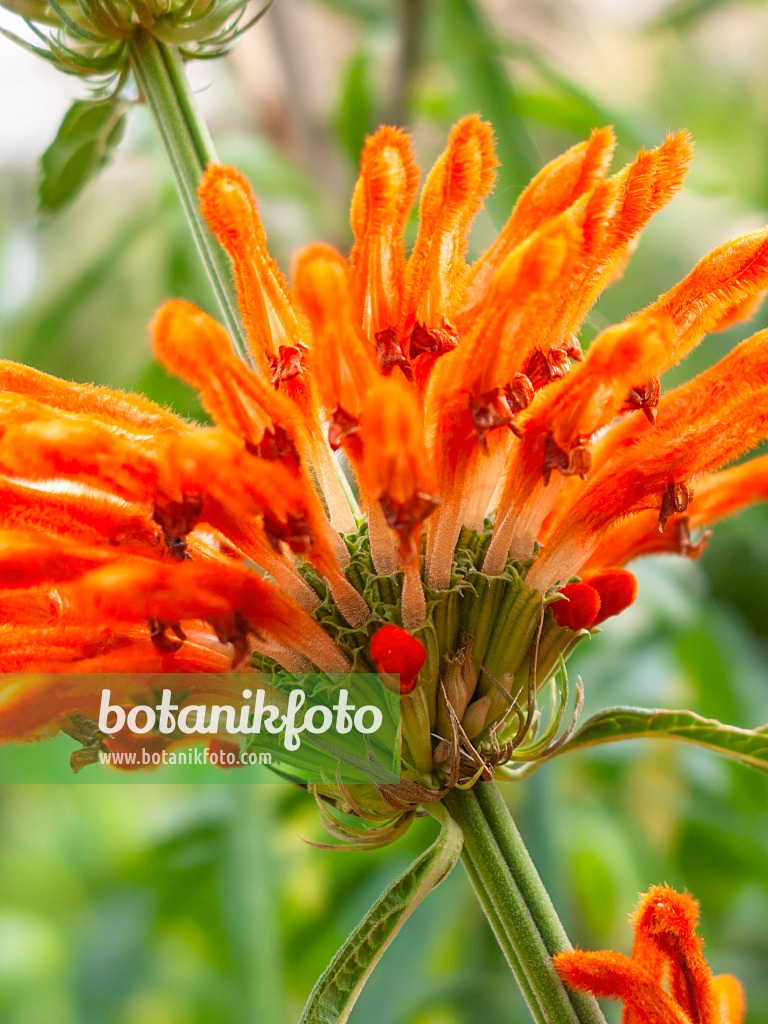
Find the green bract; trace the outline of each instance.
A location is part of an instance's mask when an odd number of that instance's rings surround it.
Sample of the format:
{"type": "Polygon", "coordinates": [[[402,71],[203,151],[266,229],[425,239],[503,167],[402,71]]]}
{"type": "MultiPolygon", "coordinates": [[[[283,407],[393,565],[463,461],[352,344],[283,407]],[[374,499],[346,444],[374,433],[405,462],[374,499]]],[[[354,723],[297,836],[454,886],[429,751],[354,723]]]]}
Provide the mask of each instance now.
{"type": "Polygon", "coordinates": [[[91,78],[102,91],[120,88],[127,76],[131,62],[131,42],[139,32],[148,33],[159,41],[174,46],[184,58],[215,58],[227,52],[235,40],[266,12],[272,0],[249,18],[245,16],[249,0],[87,0],[49,0],[0,0],[0,5],[22,17],[39,42],[35,43],[2,29],[4,35],[66,72],[91,78]]]}
{"type": "MultiPolygon", "coordinates": [[[[367,848],[394,840],[410,822],[418,807],[441,799],[451,788],[469,786],[481,778],[489,779],[505,764],[529,768],[543,758],[551,757],[572,732],[581,704],[581,689],[569,686],[564,660],[588,630],[577,632],[557,624],[548,608],[558,595],[544,599],[524,582],[531,561],[509,560],[503,572],[491,577],[480,571],[491,536],[490,529],[480,534],[464,526],[456,546],[449,588],[437,592],[425,587],[427,620],[413,632],[428,653],[415,688],[399,698],[402,721],[402,780],[399,786],[347,786],[331,778],[325,785],[313,786],[333,835],[367,848]],[[376,826],[361,825],[360,818],[376,826]]],[[[366,523],[361,525],[357,534],[344,537],[352,559],[345,574],[368,603],[372,615],[361,628],[351,627],[338,609],[324,579],[309,565],[299,568],[323,602],[313,614],[349,659],[353,673],[376,671],[368,648],[373,637],[386,624],[401,625],[402,572],[377,576],[370,554],[366,523]]],[[[265,656],[254,655],[254,667],[279,677],[282,668],[265,656]]]]}

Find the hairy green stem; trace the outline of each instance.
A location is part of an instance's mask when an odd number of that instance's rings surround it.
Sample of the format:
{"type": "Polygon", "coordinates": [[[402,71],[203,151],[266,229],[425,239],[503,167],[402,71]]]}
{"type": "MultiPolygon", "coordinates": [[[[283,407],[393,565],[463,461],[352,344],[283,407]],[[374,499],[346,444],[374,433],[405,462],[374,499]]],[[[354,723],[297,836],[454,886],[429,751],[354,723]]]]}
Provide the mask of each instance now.
{"type": "Polygon", "coordinates": [[[210,233],[198,209],[197,189],[206,165],[218,160],[206,125],[199,112],[185,74],[180,56],[175,49],[159,41],[144,30],[137,30],[129,43],[132,70],[156,122],[173,174],[175,183],[194,238],[228,328],[239,354],[247,360],[247,346],[232,281],[232,268],[228,257],[210,233]]]}
{"type": "Polygon", "coordinates": [[[508,935],[503,922],[471,858],[465,848],[462,852],[462,863],[494,933],[496,939],[518,983],[524,997],[538,1024],[548,1024],[541,1013],[533,990],[508,935]]]}
{"type": "Polygon", "coordinates": [[[493,929],[537,1024],[606,1024],[595,999],[567,991],[553,967],[553,953],[572,948],[505,804],[494,782],[478,784],[470,791],[452,790],[444,801],[451,816],[462,831],[464,839],[463,862],[493,929]]]}

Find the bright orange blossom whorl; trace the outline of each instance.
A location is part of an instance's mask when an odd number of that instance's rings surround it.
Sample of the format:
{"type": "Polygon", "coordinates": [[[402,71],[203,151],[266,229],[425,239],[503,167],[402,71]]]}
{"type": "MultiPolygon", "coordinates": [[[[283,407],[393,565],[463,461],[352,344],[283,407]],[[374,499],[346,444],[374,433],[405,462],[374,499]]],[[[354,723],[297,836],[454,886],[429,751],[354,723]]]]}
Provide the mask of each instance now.
{"type": "MultiPolygon", "coordinates": [[[[748,316],[768,288],[768,229],[741,238],[708,255],[685,280],[641,312],[597,335],[584,355],[577,334],[599,292],[620,273],[642,228],[679,190],[692,154],[685,132],[673,135],[611,176],[606,173],[615,140],[604,128],[545,167],[524,191],[496,241],[473,265],[464,262],[469,229],[493,183],[496,165],[491,128],[474,116],[459,122],[423,187],[416,245],[407,257],[402,236],[416,194],[418,172],[408,135],[385,126],[366,141],[351,213],[354,241],[349,260],[328,245],[313,245],[296,257],[293,290],[267,251],[265,233],[247,180],[232,167],[210,166],[200,186],[201,210],[231,259],[253,365],[239,361],[223,328],[188,302],[169,301],[153,320],[152,335],[158,360],[197,389],[216,427],[194,425],[138,396],[60,381],[14,363],[0,363],[0,604],[7,622],[0,630],[0,664],[7,671],[209,671],[281,665],[293,671],[377,667],[369,643],[384,625],[408,631],[428,651],[416,685],[408,695],[411,767],[420,779],[441,768],[452,728],[445,700],[480,750],[505,706],[498,692],[542,685],[579,636],[634,600],[635,580],[621,567],[636,554],[674,550],[697,558],[705,544],[689,533],[768,493],[765,458],[719,472],[768,435],[768,348],[762,331],[694,381],[662,395],[658,378],[711,332],[748,316]],[[536,678],[526,681],[534,636],[542,648],[536,678]],[[486,623],[492,604],[502,617],[486,623]]],[[[0,695],[0,737],[18,739],[53,731],[79,706],[77,692],[48,712],[18,688],[0,695]]]]}

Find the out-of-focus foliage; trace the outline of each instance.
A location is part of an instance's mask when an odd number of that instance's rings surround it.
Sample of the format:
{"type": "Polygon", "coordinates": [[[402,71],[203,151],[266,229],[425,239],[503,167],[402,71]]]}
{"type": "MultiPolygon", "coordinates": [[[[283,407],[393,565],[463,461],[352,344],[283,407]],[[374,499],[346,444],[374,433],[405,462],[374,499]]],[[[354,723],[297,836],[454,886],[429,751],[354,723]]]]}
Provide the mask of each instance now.
{"type": "MultiPolygon", "coordinates": [[[[423,164],[428,167],[455,118],[474,109],[495,122],[502,165],[496,194],[478,221],[471,248],[480,250],[498,229],[532,170],[603,122],[616,124],[622,162],[640,145],[657,145],[667,129],[690,128],[699,148],[686,191],[647,231],[625,277],[603,297],[584,337],[646,304],[720,241],[765,223],[768,204],[767,8],[762,3],[608,4],[590,0],[544,6],[534,0],[411,0],[382,4],[361,0],[280,0],[224,67],[206,66],[215,82],[212,127],[223,159],[238,163],[254,183],[273,250],[286,270],[293,249],[319,236],[348,247],[347,211],[359,142],[383,118],[413,126],[423,164]]],[[[6,1024],[197,1024],[295,1021],[313,983],[348,932],[386,886],[434,837],[435,823],[421,820],[396,846],[376,853],[331,854],[303,843],[325,841],[311,799],[290,787],[228,785],[85,786],[88,768],[73,787],[4,786],[0,808],[0,1015],[6,1024]]],[[[639,893],[657,881],[688,888],[702,900],[702,933],[713,969],[742,977],[749,996],[748,1024],[768,1023],[768,786],[764,777],[709,753],[663,740],[623,744],[562,757],[507,791],[521,828],[574,941],[588,947],[629,949],[628,915],[639,893]]],[[[189,415],[200,415],[194,395],[153,365],[145,341],[146,322],[164,296],[186,296],[215,312],[146,114],[135,109],[115,163],[56,218],[34,224],[35,174],[5,172],[0,187],[0,237],[5,283],[0,289],[1,354],[67,376],[139,389],[189,415]]],[[[641,599],[568,664],[585,682],[588,714],[613,704],[684,708],[743,727],[768,722],[768,514],[759,507],[718,527],[701,563],[664,560],[640,566],[641,599]]],[[[506,967],[460,868],[417,910],[378,967],[351,1016],[352,1024],[485,1024],[528,1019],[506,967]]],[[[711,337],[675,373],[678,380],[694,374],[768,319],[762,311],[751,326],[711,337]]]]}
{"type": "Polygon", "coordinates": [[[81,100],[74,103],[66,115],[54,140],[41,158],[40,207],[42,212],[55,212],[73,199],[88,182],[98,173],[122,138],[125,124],[125,106],[116,100],[100,101],[81,100]]]}

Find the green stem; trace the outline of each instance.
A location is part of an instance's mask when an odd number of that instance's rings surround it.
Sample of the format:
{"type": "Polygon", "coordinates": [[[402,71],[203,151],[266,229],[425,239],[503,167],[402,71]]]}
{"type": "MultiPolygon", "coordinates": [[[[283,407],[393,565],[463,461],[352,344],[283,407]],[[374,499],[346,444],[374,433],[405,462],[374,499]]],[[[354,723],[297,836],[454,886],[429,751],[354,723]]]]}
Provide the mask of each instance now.
{"type": "Polygon", "coordinates": [[[472,884],[479,901],[490,923],[497,941],[505,957],[517,980],[525,999],[532,1011],[535,1018],[539,1024],[548,1024],[539,1011],[539,1005],[518,957],[506,931],[504,925],[488,892],[469,855],[463,849],[461,859],[466,872],[472,884]]]}
{"type": "Polygon", "coordinates": [[[132,69],[157,125],[184,210],[227,326],[240,355],[247,360],[247,346],[232,282],[232,268],[228,257],[210,233],[198,207],[197,189],[206,166],[217,158],[207,127],[200,114],[189,86],[178,52],[143,30],[137,30],[129,43],[132,69]]]}
{"type": "Polygon", "coordinates": [[[502,949],[538,1024],[606,1024],[595,999],[567,991],[554,968],[552,958],[554,953],[572,948],[505,804],[493,782],[478,784],[470,791],[452,790],[443,802],[464,836],[463,861],[502,949]]]}
{"type": "MultiPolygon", "coordinates": [[[[572,947],[567,935],[505,802],[496,784],[480,782],[474,788],[479,805],[525,901],[528,906],[550,956],[572,947]]],[[[604,1024],[604,1018],[595,999],[580,992],[568,990],[569,997],[574,1006],[581,1021],[593,1024],[604,1024]]]]}

